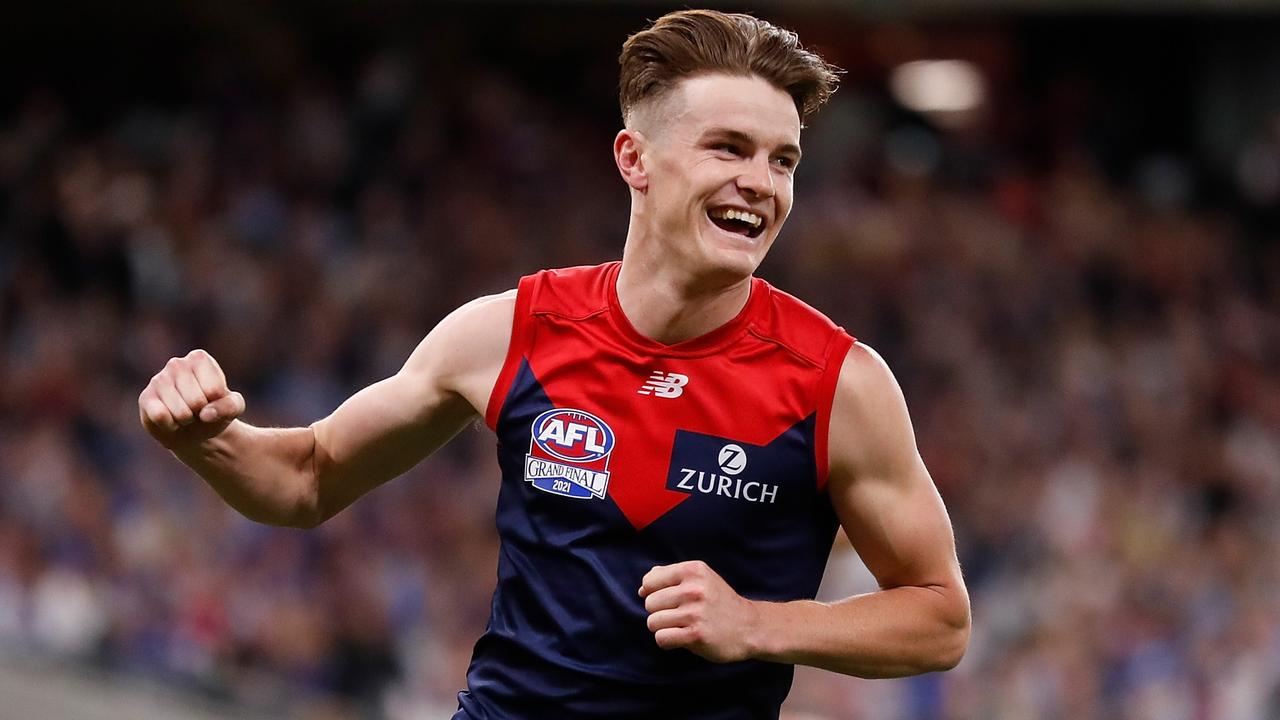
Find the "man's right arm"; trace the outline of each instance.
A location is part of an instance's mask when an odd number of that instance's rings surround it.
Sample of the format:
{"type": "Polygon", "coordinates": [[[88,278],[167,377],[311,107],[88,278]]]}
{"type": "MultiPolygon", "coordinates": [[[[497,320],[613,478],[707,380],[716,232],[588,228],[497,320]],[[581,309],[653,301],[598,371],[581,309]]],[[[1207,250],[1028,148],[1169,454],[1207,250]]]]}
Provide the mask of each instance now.
{"type": "Polygon", "coordinates": [[[237,419],[246,406],[241,395],[230,390],[214,358],[200,349],[169,361],[139,396],[140,420],[148,432],[209,483],[226,502],[250,519],[271,524],[313,528],[374,488],[404,472],[448,441],[470,420],[483,411],[507,353],[516,295],[512,292],[481,298],[456,310],[427,335],[399,372],[358,392],[327,417],[305,428],[257,428],[237,419]]]}

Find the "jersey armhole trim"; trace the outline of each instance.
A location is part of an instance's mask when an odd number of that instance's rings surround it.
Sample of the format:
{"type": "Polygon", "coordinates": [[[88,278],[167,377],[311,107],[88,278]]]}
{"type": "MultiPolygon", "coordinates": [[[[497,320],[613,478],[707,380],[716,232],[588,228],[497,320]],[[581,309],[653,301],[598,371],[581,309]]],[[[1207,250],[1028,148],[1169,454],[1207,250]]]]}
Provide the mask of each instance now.
{"type": "Polygon", "coordinates": [[[541,279],[541,273],[522,277],[518,285],[508,350],[501,370],[490,395],[485,414],[485,424],[496,432],[499,417],[507,395],[518,371],[522,360],[529,348],[533,327],[533,299],[541,279]]]}
{"type": "Polygon", "coordinates": [[[819,491],[825,490],[829,474],[829,445],[830,423],[835,394],[845,358],[855,339],[841,329],[833,335],[832,340],[828,345],[823,371],[818,384],[817,411],[814,442],[817,473],[817,487],[819,491]]]}

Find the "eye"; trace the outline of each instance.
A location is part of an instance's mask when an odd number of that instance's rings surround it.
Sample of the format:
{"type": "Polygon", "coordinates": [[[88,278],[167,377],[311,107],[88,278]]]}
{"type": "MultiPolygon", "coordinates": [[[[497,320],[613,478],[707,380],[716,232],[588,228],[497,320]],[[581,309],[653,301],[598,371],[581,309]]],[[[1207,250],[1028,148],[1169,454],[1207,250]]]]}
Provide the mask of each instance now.
{"type": "Polygon", "coordinates": [[[720,143],[717,143],[712,146],[712,149],[721,152],[736,156],[741,155],[741,149],[738,145],[731,143],[724,142],[720,143]]]}
{"type": "Polygon", "coordinates": [[[779,156],[774,159],[774,162],[779,166],[785,169],[792,169],[795,167],[796,163],[795,159],[789,156],[779,156]]]}

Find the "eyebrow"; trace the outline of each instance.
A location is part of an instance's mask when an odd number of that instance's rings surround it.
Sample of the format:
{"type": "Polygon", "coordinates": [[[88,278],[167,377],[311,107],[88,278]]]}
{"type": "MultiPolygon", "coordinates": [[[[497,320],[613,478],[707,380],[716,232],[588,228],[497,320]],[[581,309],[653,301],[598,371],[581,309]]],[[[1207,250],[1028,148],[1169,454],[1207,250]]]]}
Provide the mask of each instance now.
{"type": "MultiPolygon", "coordinates": [[[[749,145],[757,145],[757,141],[749,135],[740,131],[728,128],[714,127],[703,133],[703,137],[721,137],[736,142],[749,145]]],[[[798,161],[803,154],[797,145],[790,143],[785,143],[777,147],[778,152],[793,155],[798,161]]]]}

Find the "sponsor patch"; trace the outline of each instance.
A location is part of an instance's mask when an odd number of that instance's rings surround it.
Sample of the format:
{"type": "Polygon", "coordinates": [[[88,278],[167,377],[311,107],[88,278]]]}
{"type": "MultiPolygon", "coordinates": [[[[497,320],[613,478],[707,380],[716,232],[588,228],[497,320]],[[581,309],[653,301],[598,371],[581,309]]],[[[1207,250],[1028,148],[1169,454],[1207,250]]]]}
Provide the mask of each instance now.
{"type": "Polygon", "coordinates": [[[681,430],[677,432],[666,484],[667,489],[692,495],[703,495],[756,504],[774,505],[779,502],[780,484],[776,478],[793,472],[785,462],[779,472],[779,451],[769,445],[761,446],[700,433],[681,430]]]}
{"type": "Polygon", "coordinates": [[[615,440],[614,432],[604,421],[592,414],[582,410],[557,408],[543,412],[532,422],[530,450],[526,456],[525,479],[539,490],[567,497],[584,499],[594,497],[601,499],[605,498],[609,478],[608,465],[615,440]]]}

